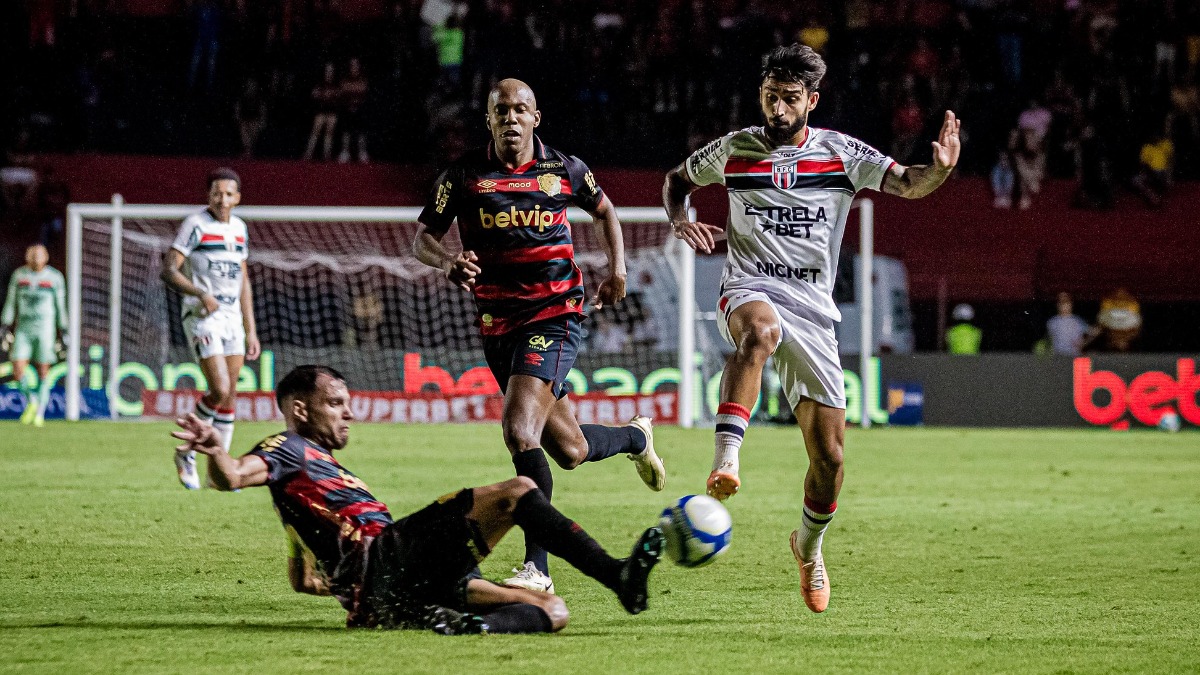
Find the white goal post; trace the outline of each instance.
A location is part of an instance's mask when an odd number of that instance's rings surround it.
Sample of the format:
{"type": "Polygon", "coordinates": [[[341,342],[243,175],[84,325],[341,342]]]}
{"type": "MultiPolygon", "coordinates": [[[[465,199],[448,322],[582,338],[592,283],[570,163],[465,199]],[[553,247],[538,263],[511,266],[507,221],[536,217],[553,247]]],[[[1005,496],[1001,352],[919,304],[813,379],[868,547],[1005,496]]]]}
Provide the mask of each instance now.
{"type": "MultiPolygon", "coordinates": [[[[122,362],[123,317],[129,312],[123,306],[123,289],[132,282],[165,296],[160,279],[131,277],[127,260],[139,263],[166,250],[181,219],[204,208],[198,205],[127,205],[118,194],[110,204],[72,204],[68,206],[67,231],[68,337],[66,383],[66,418],[80,419],[83,366],[84,332],[89,329],[93,342],[106,341],[107,391],[110,415],[117,416],[118,367],[122,362]],[[134,254],[126,247],[127,241],[139,247],[134,254]],[[91,305],[107,303],[107,307],[87,307],[84,296],[91,305]],[[152,221],[154,228],[138,225],[152,221]],[[85,326],[85,314],[91,324],[107,324],[85,326]]],[[[653,307],[659,319],[677,321],[671,332],[677,338],[674,361],[678,370],[678,417],[680,426],[688,427],[710,416],[704,412],[704,378],[717,363],[723,365],[725,347],[708,338],[712,331],[697,331],[698,322],[710,320],[712,313],[696,306],[695,255],[690,247],[671,236],[661,237],[640,249],[666,263],[655,269],[670,269],[670,299],[676,307],[653,307]]],[[[433,273],[407,254],[376,252],[324,252],[316,248],[297,250],[265,250],[256,239],[256,226],[288,228],[290,223],[374,223],[415,223],[422,209],[414,207],[288,207],[246,206],[234,211],[250,225],[251,263],[262,257],[271,257],[271,265],[278,268],[313,265],[341,271],[376,266],[398,274],[433,273]]],[[[862,345],[874,345],[870,284],[872,279],[873,203],[865,199],[856,201],[862,235],[862,273],[858,275],[858,299],[862,305],[862,345]]],[[[665,211],[656,207],[621,207],[616,210],[625,228],[626,248],[639,225],[667,226],[665,211]]],[[[573,207],[567,217],[576,226],[592,222],[589,215],[573,207]]],[[[593,263],[603,264],[603,254],[596,250],[581,250],[577,244],[577,259],[591,257],[593,263]]],[[[171,329],[166,313],[149,323],[165,333],[171,329]]],[[[868,372],[870,348],[862,353],[862,373],[868,372]]],[[[630,269],[629,291],[637,291],[638,280],[630,269]]],[[[871,425],[864,396],[862,426],[871,425]]]]}

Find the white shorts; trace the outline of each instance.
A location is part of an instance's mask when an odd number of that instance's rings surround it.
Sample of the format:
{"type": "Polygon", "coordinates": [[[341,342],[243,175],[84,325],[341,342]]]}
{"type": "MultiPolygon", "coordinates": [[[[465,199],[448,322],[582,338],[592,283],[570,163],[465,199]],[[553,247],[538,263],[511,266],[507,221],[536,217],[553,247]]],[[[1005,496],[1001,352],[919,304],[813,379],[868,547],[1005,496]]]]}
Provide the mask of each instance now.
{"type": "Polygon", "coordinates": [[[770,306],[781,326],[780,341],[772,355],[783,391],[794,411],[803,397],[831,407],[845,409],[846,405],[844,379],[832,320],[815,313],[781,307],[764,292],[732,288],[723,293],[718,303],[718,328],[723,338],[732,346],[736,347],[729,332],[728,321],[734,310],[749,302],[763,302],[770,306]]]}
{"type": "Polygon", "coordinates": [[[241,317],[218,313],[205,317],[187,316],[182,320],[186,336],[190,340],[193,352],[200,361],[215,356],[245,355],[245,333],[241,317]]]}

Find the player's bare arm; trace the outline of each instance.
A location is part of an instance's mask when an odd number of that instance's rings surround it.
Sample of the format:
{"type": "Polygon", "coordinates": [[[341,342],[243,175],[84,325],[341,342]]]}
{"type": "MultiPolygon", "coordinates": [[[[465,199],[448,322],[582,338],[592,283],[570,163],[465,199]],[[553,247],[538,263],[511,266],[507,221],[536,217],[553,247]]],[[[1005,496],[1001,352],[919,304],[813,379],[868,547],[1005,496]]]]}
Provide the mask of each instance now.
{"type": "Polygon", "coordinates": [[[471,291],[481,270],[477,263],[479,257],[472,251],[463,251],[457,254],[449,252],[441,242],[443,236],[429,231],[425,224],[420,224],[414,242],[413,253],[424,264],[441,270],[448,280],[463,290],[471,291]]]}
{"type": "Polygon", "coordinates": [[[268,468],[266,462],[256,455],[245,455],[235,459],[223,448],[220,437],[210,424],[189,413],[186,417],[175,420],[180,430],[172,432],[172,436],[184,442],[175,448],[176,452],[196,452],[208,456],[208,476],[216,489],[225,491],[265,485],[268,479],[268,468]]]}
{"type": "Polygon", "coordinates": [[[933,162],[929,165],[910,166],[894,165],[884,178],[882,188],[883,192],[911,199],[921,198],[933,192],[948,178],[958,161],[961,149],[960,131],[961,123],[952,111],[947,110],[938,140],[932,143],[933,162]]]}
{"type": "Polygon", "coordinates": [[[307,555],[302,554],[298,557],[288,557],[288,572],[290,585],[295,592],[318,596],[330,596],[328,579],[316,571],[314,561],[307,555]]]}
{"type": "Polygon", "coordinates": [[[288,536],[289,551],[288,562],[288,573],[290,585],[295,592],[319,596],[330,596],[329,581],[325,575],[317,570],[314,556],[301,542],[297,533],[289,526],[284,526],[288,536]]]}
{"type": "Polygon", "coordinates": [[[724,228],[717,226],[690,220],[688,212],[688,201],[690,194],[700,188],[688,178],[683,163],[667,173],[663,189],[663,202],[672,226],[673,236],[684,241],[695,250],[711,254],[717,238],[724,234],[724,228]]]}
{"type": "Polygon", "coordinates": [[[593,219],[593,229],[605,252],[608,262],[609,275],[599,286],[590,304],[597,309],[620,302],[626,296],[626,267],[624,253],[622,229],[615,208],[605,195],[598,207],[589,213],[593,219]]]}
{"type": "Polygon", "coordinates": [[[257,359],[261,353],[261,346],[256,329],[256,322],[253,309],[253,301],[247,265],[244,260],[241,264],[242,278],[242,287],[240,295],[240,304],[242,312],[244,330],[246,337],[246,359],[252,361],[257,359]]]}
{"type": "Polygon", "coordinates": [[[160,279],[169,287],[182,294],[200,298],[206,314],[210,314],[219,310],[219,303],[215,297],[196,286],[181,270],[186,260],[185,256],[179,250],[171,249],[165,254],[160,279]]]}

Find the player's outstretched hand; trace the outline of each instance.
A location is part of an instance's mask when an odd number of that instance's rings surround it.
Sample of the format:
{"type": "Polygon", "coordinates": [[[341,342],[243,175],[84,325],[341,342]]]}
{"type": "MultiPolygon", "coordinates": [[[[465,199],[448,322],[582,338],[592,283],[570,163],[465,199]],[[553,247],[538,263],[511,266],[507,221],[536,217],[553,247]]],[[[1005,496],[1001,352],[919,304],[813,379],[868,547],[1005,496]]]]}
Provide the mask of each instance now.
{"type": "Polygon", "coordinates": [[[626,295],[626,277],[623,275],[611,275],[600,284],[590,304],[593,308],[600,309],[607,305],[614,305],[622,301],[626,295]]]}
{"type": "Polygon", "coordinates": [[[450,264],[446,272],[447,279],[465,291],[471,291],[475,284],[477,275],[481,272],[481,268],[477,265],[478,256],[472,251],[467,250],[460,253],[450,264]]]}
{"type": "Polygon", "coordinates": [[[934,165],[939,169],[947,171],[955,167],[959,158],[961,149],[960,130],[962,121],[957,119],[953,111],[946,110],[943,125],[940,131],[938,140],[932,143],[934,165]]]}
{"type": "Polygon", "coordinates": [[[207,293],[201,296],[201,302],[204,309],[203,316],[207,316],[216,312],[220,307],[219,301],[211,294],[207,293]]]}
{"type": "Polygon", "coordinates": [[[203,454],[210,455],[223,449],[220,438],[210,423],[200,420],[194,413],[189,413],[186,417],[176,419],[176,423],[182,430],[171,432],[172,436],[185,442],[175,447],[176,452],[184,452],[195,451],[203,454]]]}
{"type": "Polygon", "coordinates": [[[687,221],[675,221],[672,225],[674,236],[685,241],[691,247],[695,250],[710,254],[715,246],[715,236],[724,233],[723,228],[701,222],[687,221]]]}
{"type": "Polygon", "coordinates": [[[245,356],[246,360],[253,361],[259,358],[261,354],[261,344],[257,335],[252,333],[246,336],[246,352],[245,356]]]}

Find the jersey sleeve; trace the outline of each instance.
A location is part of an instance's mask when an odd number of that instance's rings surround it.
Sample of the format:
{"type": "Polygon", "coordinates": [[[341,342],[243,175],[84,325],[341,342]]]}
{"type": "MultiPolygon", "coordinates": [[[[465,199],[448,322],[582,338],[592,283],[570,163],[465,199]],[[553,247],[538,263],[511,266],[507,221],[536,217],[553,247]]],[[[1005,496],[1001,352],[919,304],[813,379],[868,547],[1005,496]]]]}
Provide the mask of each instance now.
{"type": "Polygon", "coordinates": [[[11,276],[7,289],[6,298],[3,307],[2,316],[0,316],[0,324],[7,326],[11,325],[15,320],[17,308],[17,292],[18,284],[16,271],[11,276]]]}
{"type": "Polygon", "coordinates": [[[56,321],[58,329],[65,333],[67,328],[66,292],[64,276],[55,269],[54,293],[55,297],[56,321]]]}
{"type": "Polygon", "coordinates": [[[882,184],[887,172],[895,162],[892,158],[882,153],[873,147],[853,137],[842,135],[843,145],[839,152],[841,156],[848,176],[857,192],[865,189],[869,189],[878,191],[882,189],[882,184]]]}
{"type": "Polygon", "coordinates": [[[440,235],[444,234],[448,231],[456,216],[465,188],[462,169],[452,166],[444,171],[435,182],[424,208],[418,219],[432,233],[440,235]]]}
{"type": "Polygon", "coordinates": [[[732,145],[733,134],[731,133],[711,142],[692,153],[685,161],[683,165],[687,177],[694,185],[701,186],[713,184],[725,184],[724,171],[725,165],[732,151],[732,145]]]}
{"type": "Polygon", "coordinates": [[[273,485],[287,480],[302,470],[305,456],[303,441],[287,432],[269,437],[260,442],[248,453],[260,457],[268,466],[268,484],[273,485]]]}
{"type": "Polygon", "coordinates": [[[183,221],[172,244],[172,248],[182,253],[185,257],[189,256],[199,242],[200,234],[198,226],[194,223],[192,218],[190,217],[183,221]]]}
{"type": "Polygon", "coordinates": [[[597,182],[592,172],[583,161],[576,157],[570,155],[565,163],[572,190],[572,202],[577,206],[586,211],[591,212],[596,210],[604,199],[604,194],[597,182]]]}

